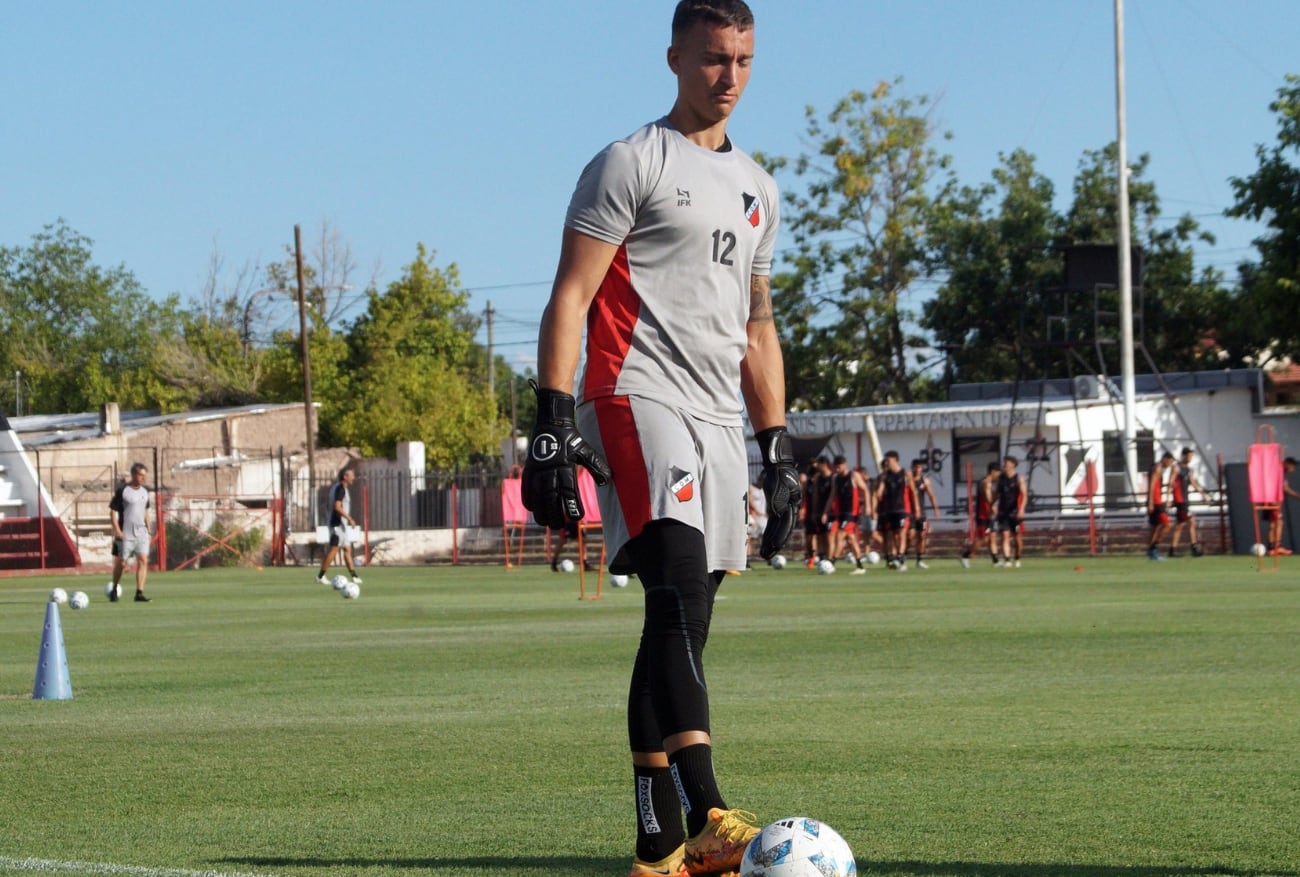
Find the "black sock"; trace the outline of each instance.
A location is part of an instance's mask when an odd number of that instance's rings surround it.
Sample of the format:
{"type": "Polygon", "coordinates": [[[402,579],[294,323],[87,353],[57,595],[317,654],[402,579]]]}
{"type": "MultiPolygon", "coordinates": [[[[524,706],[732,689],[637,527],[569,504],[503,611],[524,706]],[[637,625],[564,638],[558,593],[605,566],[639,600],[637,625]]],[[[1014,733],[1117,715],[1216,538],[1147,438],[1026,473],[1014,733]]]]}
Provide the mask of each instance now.
{"type": "Polygon", "coordinates": [[[634,765],[637,822],[636,857],[646,863],[658,862],[674,852],[686,839],[681,817],[681,802],[676,789],[671,768],[647,767],[634,765]]]}
{"type": "Polygon", "coordinates": [[[727,809],[717,786],[711,756],[711,746],[707,744],[694,744],[683,748],[672,754],[669,758],[673,774],[686,816],[686,829],[689,836],[695,836],[703,829],[708,819],[708,813],[711,808],[727,809]]]}

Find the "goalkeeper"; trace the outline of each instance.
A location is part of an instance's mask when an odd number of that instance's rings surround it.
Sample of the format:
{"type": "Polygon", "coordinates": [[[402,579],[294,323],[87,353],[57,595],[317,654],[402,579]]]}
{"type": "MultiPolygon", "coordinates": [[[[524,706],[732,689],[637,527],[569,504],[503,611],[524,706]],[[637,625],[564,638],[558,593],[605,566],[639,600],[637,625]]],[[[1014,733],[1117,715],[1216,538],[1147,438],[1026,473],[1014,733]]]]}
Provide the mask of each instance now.
{"type": "Polygon", "coordinates": [[[573,464],[588,467],[596,482],[612,572],[637,574],[644,590],[644,623],[631,677],[628,716],[637,836],[631,875],[695,875],[736,870],[747,842],[758,830],[751,815],[727,806],[714,775],[709,700],[702,660],[718,588],[727,570],[745,568],[748,467],[742,423],[742,397],[760,449],[769,517],[759,554],[766,559],[782,547],[796,521],[801,497],[785,422],[783,362],[773,316],[769,279],[777,228],[778,194],[774,180],[727,138],[726,121],[748,78],[754,20],[739,0],[704,0],[679,4],[667,60],[677,79],[677,99],[670,113],[605,148],[583,170],[568,208],[555,283],[541,324],[538,352],[538,412],[525,467],[522,498],[540,524],[554,526],[583,517],[573,464]],[[578,406],[572,393],[584,325],[587,353],[578,406]]]}

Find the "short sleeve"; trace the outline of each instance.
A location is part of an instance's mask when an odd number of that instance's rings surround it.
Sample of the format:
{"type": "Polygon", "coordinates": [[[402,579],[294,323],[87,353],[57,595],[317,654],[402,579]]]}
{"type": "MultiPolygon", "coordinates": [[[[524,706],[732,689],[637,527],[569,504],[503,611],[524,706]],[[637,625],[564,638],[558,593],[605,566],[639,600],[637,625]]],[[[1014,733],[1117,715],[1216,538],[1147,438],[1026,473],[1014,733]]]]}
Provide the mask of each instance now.
{"type": "Polygon", "coordinates": [[[643,197],[645,174],[637,149],[624,140],[612,144],[592,159],[580,175],[566,215],[566,227],[611,244],[620,245],[625,241],[635,222],[643,197]]]}
{"type": "Polygon", "coordinates": [[[774,258],[779,224],[779,193],[774,181],[769,176],[763,189],[766,203],[767,220],[764,224],[763,232],[756,247],[752,263],[751,274],[758,276],[766,276],[770,275],[774,258]]]}
{"type": "Polygon", "coordinates": [[[108,505],[111,512],[122,513],[124,508],[123,501],[123,495],[124,485],[119,485],[112,497],[108,505]]]}

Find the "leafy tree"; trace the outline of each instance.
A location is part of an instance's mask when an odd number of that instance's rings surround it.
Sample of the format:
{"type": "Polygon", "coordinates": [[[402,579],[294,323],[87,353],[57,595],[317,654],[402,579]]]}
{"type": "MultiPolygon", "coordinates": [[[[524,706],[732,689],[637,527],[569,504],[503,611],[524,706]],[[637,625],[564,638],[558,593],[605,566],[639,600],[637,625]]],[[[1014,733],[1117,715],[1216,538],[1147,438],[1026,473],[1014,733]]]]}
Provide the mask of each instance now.
{"type": "MultiPolygon", "coordinates": [[[[1036,171],[1033,157],[1021,150],[1004,157],[990,185],[962,189],[954,199],[937,203],[932,213],[933,268],[947,275],[936,297],[926,305],[923,324],[933,332],[939,346],[949,354],[949,377],[963,381],[1029,379],[1103,369],[1110,374],[1119,373],[1118,317],[1096,317],[1096,311],[1118,313],[1118,292],[1112,288],[1094,291],[1063,291],[1065,248],[1077,244],[1115,244],[1118,220],[1115,187],[1118,149],[1113,145],[1084,153],[1073,186],[1073,201],[1064,216],[1054,212],[1052,184],[1036,171]],[[1104,362],[1097,363],[1097,335],[1101,335],[1104,362]]],[[[1145,178],[1150,156],[1142,155],[1131,167],[1129,192],[1134,224],[1133,241],[1146,253],[1142,289],[1134,304],[1144,303],[1142,339],[1157,368],[1169,371],[1221,366],[1226,355],[1215,328],[1226,324],[1228,296],[1218,272],[1194,270],[1192,240],[1213,240],[1187,214],[1169,222],[1162,216],[1155,184],[1145,178]]]]}
{"type": "Polygon", "coordinates": [[[947,274],[935,297],[925,304],[922,325],[933,333],[937,346],[947,354],[947,379],[968,382],[1000,380],[1020,375],[1038,377],[1046,364],[1044,346],[1020,345],[1021,326],[1042,327],[1053,304],[1043,293],[1060,282],[1060,255],[1053,249],[1063,224],[1053,208],[1054,186],[1035,168],[1035,157],[1021,149],[1000,157],[1001,164],[993,173],[993,182],[976,187],[963,187],[953,197],[936,202],[929,217],[932,267],[947,274]]]}
{"type": "Polygon", "coordinates": [[[1290,74],[1270,106],[1278,121],[1278,138],[1272,146],[1256,145],[1258,168],[1248,177],[1231,179],[1236,201],[1226,214],[1262,222],[1268,230],[1254,241],[1259,254],[1258,262],[1241,266],[1242,292],[1234,312],[1244,318],[1234,329],[1255,336],[1259,347],[1271,347],[1274,355],[1300,358],[1300,184],[1300,75],[1290,74]]]}
{"type": "Polygon", "coordinates": [[[443,270],[434,266],[431,254],[421,245],[400,279],[390,284],[384,292],[370,291],[367,310],[356,322],[349,337],[351,394],[322,408],[322,420],[336,420],[338,439],[369,454],[392,455],[399,440],[423,440],[430,465],[447,468],[464,463],[478,455],[495,456],[508,427],[500,419],[482,373],[472,369],[477,320],[467,309],[468,293],[461,289],[455,265],[443,270]]]}
{"type": "MultiPolygon", "coordinates": [[[[1129,189],[1134,244],[1143,247],[1144,261],[1141,296],[1135,295],[1134,307],[1142,303],[1140,340],[1159,371],[1193,370],[1209,367],[1222,367],[1225,352],[1214,344],[1214,330],[1226,317],[1229,297],[1220,273],[1209,268],[1196,273],[1192,245],[1194,241],[1215,242],[1188,213],[1165,222],[1154,182],[1145,179],[1151,158],[1145,153],[1130,165],[1129,189]]],[[[1118,147],[1113,143],[1100,150],[1085,152],[1074,185],[1074,201],[1066,217],[1062,244],[1093,243],[1115,243],[1118,224],[1116,185],[1118,169],[1118,147]]],[[[1106,370],[1110,375],[1119,373],[1119,351],[1116,343],[1104,349],[1106,370]]],[[[1118,312],[1118,292],[1102,298],[1102,308],[1118,312]]],[[[1109,328],[1103,323],[1102,334],[1110,328],[1110,337],[1118,338],[1118,319],[1109,328]]],[[[1140,356],[1137,367],[1144,367],[1140,356]]]]}
{"type": "Polygon", "coordinates": [[[149,298],[126,267],[105,268],[93,263],[92,241],[60,221],[36,234],[28,247],[0,247],[0,330],[6,342],[0,346],[0,367],[6,375],[20,370],[29,389],[26,409],[37,414],[92,410],[107,401],[116,401],[126,408],[159,408],[171,411],[185,403],[159,374],[157,354],[160,344],[180,331],[180,307],[175,297],[160,303],[149,298]]]}
{"type": "Polygon", "coordinates": [[[793,407],[836,407],[912,400],[916,395],[914,359],[926,342],[913,328],[913,315],[903,303],[926,272],[927,219],[936,191],[950,187],[949,159],[930,145],[937,136],[929,98],[902,95],[900,81],[879,84],[870,94],[856,90],[841,100],[822,120],[811,106],[807,109],[809,151],[793,161],[759,156],[774,173],[789,166],[805,187],[786,189],[783,221],[795,240],[784,260],[790,269],[773,277],[774,303],[785,342],[787,377],[793,407]]]}

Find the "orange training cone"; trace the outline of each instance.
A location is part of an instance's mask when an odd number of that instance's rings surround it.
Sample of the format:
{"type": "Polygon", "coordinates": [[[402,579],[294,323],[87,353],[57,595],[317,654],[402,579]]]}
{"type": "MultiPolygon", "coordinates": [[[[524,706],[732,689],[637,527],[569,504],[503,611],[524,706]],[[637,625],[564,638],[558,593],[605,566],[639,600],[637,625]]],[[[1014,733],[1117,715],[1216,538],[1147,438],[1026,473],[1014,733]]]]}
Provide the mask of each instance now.
{"type": "Polygon", "coordinates": [[[72,699],[73,696],[60,619],[58,604],[51,600],[47,606],[32,699],[72,699]]]}

